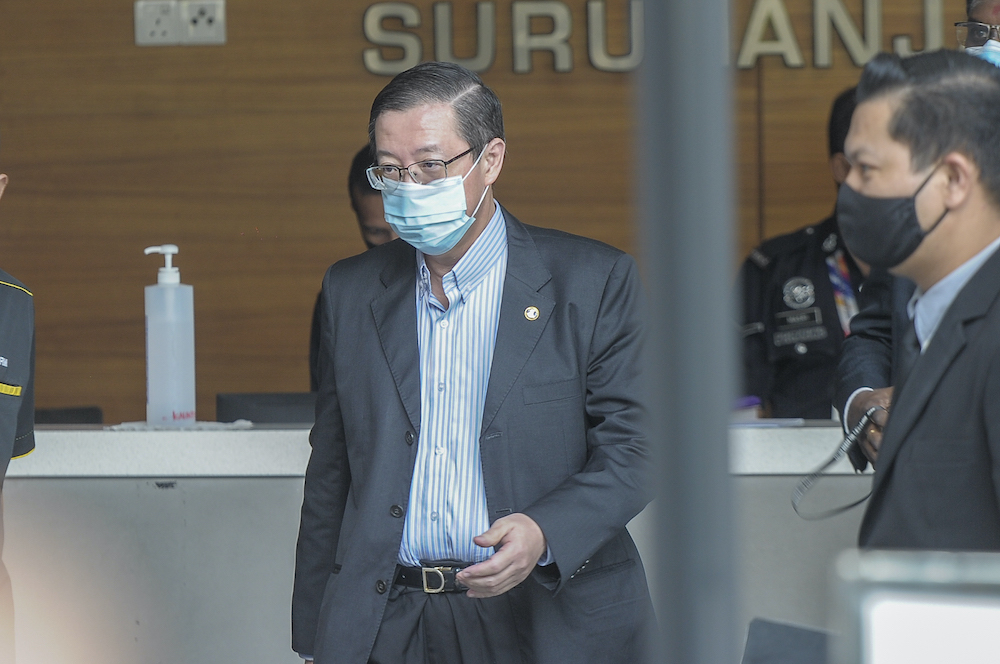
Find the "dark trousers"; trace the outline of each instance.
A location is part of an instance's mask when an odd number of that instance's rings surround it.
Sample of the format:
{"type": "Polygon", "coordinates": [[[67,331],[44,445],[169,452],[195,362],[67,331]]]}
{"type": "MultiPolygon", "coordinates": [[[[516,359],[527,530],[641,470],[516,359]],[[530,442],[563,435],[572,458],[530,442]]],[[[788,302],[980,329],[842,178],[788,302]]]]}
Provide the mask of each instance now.
{"type": "Polygon", "coordinates": [[[396,585],[391,588],[389,598],[369,660],[369,664],[522,664],[530,660],[521,653],[527,645],[518,635],[511,599],[505,595],[484,599],[472,599],[461,593],[428,594],[419,589],[396,585]]]}

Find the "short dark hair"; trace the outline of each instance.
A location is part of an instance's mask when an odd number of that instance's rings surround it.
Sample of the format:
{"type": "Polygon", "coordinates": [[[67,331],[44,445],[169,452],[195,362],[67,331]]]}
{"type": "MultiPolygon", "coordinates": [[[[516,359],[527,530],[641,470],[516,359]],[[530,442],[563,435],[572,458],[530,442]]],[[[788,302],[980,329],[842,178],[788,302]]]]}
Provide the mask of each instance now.
{"type": "Polygon", "coordinates": [[[356,213],[358,209],[357,199],[364,195],[380,195],[379,191],[371,187],[367,177],[366,171],[374,162],[371,146],[367,144],[357,152],[352,161],[348,178],[348,189],[352,208],[356,213]]]}
{"type": "Polygon", "coordinates": [[[477,74],[456,64],[441,62],[426,62],[398,74],[382,89],[373,102],[368,130],[370,144],[374,154],[375,146],[375,122],[381,114],[387,111],[405,111],[425,104],[448,103],[453,108],[460,135],[477,155],[494,138],[504,138],[504,131],[501,104],[495,93],[487,87],[477,74]]]}
{"type": "Polygon", "coordinates": [[[833,102],[828,123],[828,142],[829,156],[833,157],[836,153],[843,153],[845,140],[849,130],[852,116],[856,106],[855,97],[856,88],[852,87],[840,93],[833,102]]]}
{"type": "Polygon", "coordinates": [[[895,140],[908,146],[911,153],[911,165],[916,170],[923,170],[954,150],[960,152],[975,162],[980,171],[980,180],[996,205],[1000,206],[1000,110],[1000,67],[960,51],[940,50],[906,58],[884,53],[878,55],[865,66],[857,88],[857,104],[884,96],[897,95],[899,102],[889,123],[889,134],[895,140]]]}

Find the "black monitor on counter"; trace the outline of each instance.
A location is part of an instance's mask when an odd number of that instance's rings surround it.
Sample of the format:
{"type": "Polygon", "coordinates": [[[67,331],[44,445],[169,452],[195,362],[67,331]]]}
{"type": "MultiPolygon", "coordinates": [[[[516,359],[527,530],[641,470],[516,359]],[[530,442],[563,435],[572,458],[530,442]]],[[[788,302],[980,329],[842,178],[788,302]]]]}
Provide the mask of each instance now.
{"type": "Polygon", "coordinates": [[[220,422],[233,422],[241,419],[250,421],[256,424],[313,424],[315,419],[316,392],[305,392],[297,393],[287,392],[285,393],[218,393],[216,400],[216,420],[220,422]]]}

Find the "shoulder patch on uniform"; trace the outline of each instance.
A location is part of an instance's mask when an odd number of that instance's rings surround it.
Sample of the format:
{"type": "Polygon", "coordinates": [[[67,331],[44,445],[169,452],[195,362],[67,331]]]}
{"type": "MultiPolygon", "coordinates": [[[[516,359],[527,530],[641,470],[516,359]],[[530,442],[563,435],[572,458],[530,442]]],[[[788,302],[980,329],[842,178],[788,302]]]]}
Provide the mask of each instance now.
{"type": "Polygon", "coordinates": [[[770,263],[770,259],[765,255],[758,249],[754,249],[750,254],[749,257],[752,262],[762,269],[767,267],[770,263]]]}
{"type": "Polygon", "coordinates": [[[773,237],[763,242],[758,249],[770,261],[784,257],[785,255],[799,251],[804,247],[808,246],[814,241],[811,237],[815,233],[814,228],[810,226],[785,234],[773,237]]]}

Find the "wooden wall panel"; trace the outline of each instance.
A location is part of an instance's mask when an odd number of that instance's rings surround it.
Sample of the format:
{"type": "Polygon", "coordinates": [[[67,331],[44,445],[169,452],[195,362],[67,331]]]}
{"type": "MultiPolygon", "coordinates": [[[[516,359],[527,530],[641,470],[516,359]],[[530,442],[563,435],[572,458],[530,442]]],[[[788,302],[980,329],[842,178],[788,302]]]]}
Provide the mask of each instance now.
{"type": "MultiPolygon", "coordinates": [[[[0,207],[0,264],[34,288],[38,314],[38,405],[44,407],[96,404],[104,408],[107,422],[144,418],[143,286],[153,282],[159,260],[141,255],[145,245],[177,242],[183,280],[195,286],[199,418],[214,418],[214,395],[221,391],[296,391],[308,389],[307,342],[312,303],[327,265],[363,249],[345,193],[346,166],[364,140],[371,99],[388,80],[364,70],[362,18],[369,0],[228,0],[228,44],[222,47],[135,47],[131,0],[52,0],[44,5],[0,0],[0,168],[12,178],[0,207]]],[[[572,12],[574,71],[555,74],[549,54],[535,54],[531,74],[512,72],[511,0],[497,1],[497,58],[484,77],[504,101],[509,154],[495,195],[524,221],[589,235],[630,251],[634,248],[632,76],[599,72],[588,64],[585,0],[564,0],[572,12]]],[[[784,0],[806,66],[790,69],[776,56],[761,57],[754,68],[734,71],[734,93],[738,210],[738,260],[762,239],[820,220],[832,209],[835,193],[827,166],[825,123],[834,94],[855,82],[860,72],[834,35],[832,68],[813,67],[812,0],[784,0]]],[[[910,0],[882,0],[883,46],[889,49],[893,34],[914,34],[914,48],[922,48],[922,8],[910,0]]],[[[475,49],[473,2],[455,2],[455,51],[462,57],[475,49]]],[[[626,1],[608,0],[610,51],[626,51],[626,1]]],[[[731,46],[735,58],[755,0],[733,1],[731,46]]],[[[423,41],[425,59],[433,56],[432,1],[419,0],[422,25],[413,30],[423,41]]],[[[963,17],[962,0],[945,0],[945,45],[955,46],[951,23],[963,17]]],[[[859,25],[862,0],[842,0],[859,25]]],[[[714,53],[715,44],[706,38],[706,50],[690,57],[714,53]]]]}
{"type": "MultiPolygon", "coordinates": [[[[734,150],[736,181],[737,224],[736,243],[739,262],[754,247],[759,243],[763,234],[763,219],[762,208],[766,199],[762,178],[764,172],[761,168],[762,152],[761,132],[763,118],[762,75],[763,67],[759,65],[752,69],[735,69],[733,73],[733,129],[736,142],[734,150]]],[[[739,51],[743,33],[751,12],[752,4],[751,0],[736,0],[732,5],[730,51],[733,61],[739,51]]]]}
{"type": "MultiPolygon", "coordinates": [[[[307,344],[312,304],[327,265],[363,249],[345,192],[347,164],[364,140],[371,99],[389,79],[366,72],[362,64],[362,16],[370,3],[359,0],[228,0],[228,43],[221,47],[135,47],[132,0],[53,0],[44,5],[4,0],[0,1],[0,167],[12,180],[0,208],[0,265],[26,282],[37,294],[38,406],[100,405],[108,422],[144,419],[143,286],[154,281],[159,259],[141,254],[145,245],[178,243],[182,280],[195,286],[199,420],[214,418],[214,394],[223,391],[296,391],[308,389],[307,344]]],[[[630,75],[601,73],[587,63],[585,2],[572,0],[574,72],[556,74],[547,54],[536,55],[532,74],[512,74],[510,1],[497,2],[497,60],[485,77],[504,103],[510,156],[495,193],[522,221],[579,232],[632,251],[630,75]]],[[[457,2],[455,46],[460,55],[473,49],[471,4],[457,2]]],[[[625,2],[608,2],[611,52],[625,50],[625,2]]],[[[433,55],[431,1],[413,2],[421,11],[425,59],[433,55]]]]}

